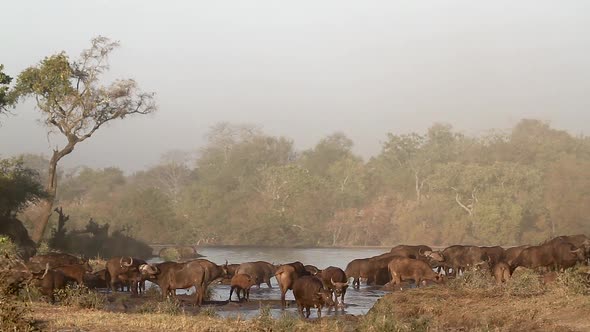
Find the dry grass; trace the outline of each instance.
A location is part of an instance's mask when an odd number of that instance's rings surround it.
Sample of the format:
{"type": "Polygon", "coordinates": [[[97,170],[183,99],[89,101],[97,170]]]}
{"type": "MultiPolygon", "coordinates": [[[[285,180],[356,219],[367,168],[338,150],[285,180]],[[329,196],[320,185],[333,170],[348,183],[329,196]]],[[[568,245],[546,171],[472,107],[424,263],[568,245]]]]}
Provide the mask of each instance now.
{"type": "Polygon", "coordinates": [[[358,317],[350,316],[329,317],[318,320],[302,320],[291,313],[286,313],[278,319],[271,317],[269,308],[262,308],[258,316],[249,320],[219,317],[214,310],[205,308],[196,314],[184,311],[183,307],[173,300],[163,302],[147,299],[143,307],[123,313],[115,313],[76,307],[53,306],[43,303],[35,303],[33,317],[40,323],[43,330],[123,331],[136,330],[165,331],[328,331],[369,331],[373,332],[388,331],[590,331],[590,297],[588,293],[588,274],[573,270],[560,275],[556,282],[546,286],[541,283],[538,275],[530,271],[520,271],[507,284],[497,285],[484,273],[466,274],[465,278],[455,280],[444,286],[435,286],[392,293],[379,300],[367,315],[358,317]]]}

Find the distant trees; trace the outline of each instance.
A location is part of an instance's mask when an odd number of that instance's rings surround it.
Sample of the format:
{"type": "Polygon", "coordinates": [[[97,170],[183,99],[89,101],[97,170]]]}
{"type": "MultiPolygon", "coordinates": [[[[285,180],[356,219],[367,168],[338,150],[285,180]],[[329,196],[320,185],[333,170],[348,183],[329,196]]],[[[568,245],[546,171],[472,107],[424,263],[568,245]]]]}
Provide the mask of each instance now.
{"type": "Polygon", "coordinates": [[[133,79],[116,80],[108,86],[101,85],[101,77],[108,68],[108,56],[119,44],[104,37],[97,37],[92,40],[90,48],[83,51],[78,59],[73,61],[63,52],[45,58],[38,65],[27,68],[18,77],[14,92],[18,98],[34,97],[49,132],[60,132],[66,142],[63,147],[54,149],[49,161],[48,178],[45,188],[50,197],[43,201],[40,217],[36,222],[32,237],[34,241],[39,241],[43,235],[50,217],[57,190],[57,165],[61,159],[72,152],[77,144],[89,138],[104,124],[116,119],[122,119],[130,115],[153,113],[156,109],[152,93],[141,92],[133,79]]]}
{"type": "MultiPolygon", "coordinates": [[[[479,137],[467,137],[447,125],[435,124],[425,133],[389,134],[380,153],[366,162],[354,154],[352,141],[341,133],[330,135],[308,150],[296,151],[291,140],[267,135],[256,127],[223,123],[211,128],[208,143],[202,148],[193,164],[163,161],[152,168],[126,176],[119,168],[81,169],[74,173],[64,172],[62,189],[58,195],[59,202],[70,215],[72,227],[82,228],[90,218],[123,230],[147,242],[208,243],[274,245],[391,245],[397,243],[420,242],[438,245],[462,243],[514,245],[520,243],[535,243],[553,235],[590,232],[590,140],[553,129],[544,123],[533,120],[524,120],[507,133],[496,132],[479,137]]],[[[28,156],[29,164],[36,159],[28,156]]]]}

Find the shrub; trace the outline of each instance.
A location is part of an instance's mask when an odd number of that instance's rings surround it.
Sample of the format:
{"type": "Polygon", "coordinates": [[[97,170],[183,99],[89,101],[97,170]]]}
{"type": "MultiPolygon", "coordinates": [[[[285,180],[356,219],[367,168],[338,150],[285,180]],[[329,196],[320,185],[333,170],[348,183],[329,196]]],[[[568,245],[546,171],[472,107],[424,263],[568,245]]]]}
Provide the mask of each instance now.
{"type": "Polygon", "coordinates": [[[394,310],[394,305],[392,301],[384,300],[382,297],[367,314],[360,319],[357,330],[362,331],[380,332],[381,331],[399,331],[408,330],[396,320],[393,314],[394,310]]]}
{"type": "Polygon", "coordinates": [[[490,291],[494,290],[497,286],[493,278],[490,273],[486,268],[482,270],[469,270],[465,271],[463,275],[449,281],[449,287],[455,290],[470,290],[472,291],[477,290],[486,291],[490,291]]]}
{"type": "Polygon", "coordinates": [[[557,280],[557,284],[571,294],[590,295],[590,274],[583,268],[577,267],[575,268],[567,269],[562,273],[559,274],[557,280]]]}
{"type": "Polygon", "coordinates": [[[52,250],[47,241],[43,241],[38,245],[37,250],[37,254],[40,255],[47,254],[52,252],[55,250],[52,250]]]}
{"type": "Polygon", "coordinates": [[[35,331],[39,330],[35,326],[34,321],[29,316],[30,313],[28,308],[22,302],[18,301],[12,297],[6,295],[0,294],[0,331],[35,331]]]}
{"type": "Polygon", "coordinates": [[[7,255],[11,257],[16,257],[17,255],[18,249],[16,245],[11,241],[9,237],[1,235],[0,236],[0,256],[4,256],[3,257],[7,255]]]}
{"type": "Polygon", "coordinates": [[[61,289],[56,291],[55,293],[61,304],[67,306],[73,306],[78,308],[87,309],[102,309],[105,305],[106,301],[106,297],[102,294],[96,292],[90,291],[85,286],[72,287],[68,285],[65,289],[61,289]]]}
{"type": "Polygon", "coordinates": [[[179,252],[176,248],[171,247],[169,248],[165,248],[160,251],[159,256],[166,261],[175,261],[180,260],[181,256],[179,252]]]}
{"type": "Polygon", "coordinates": [[[154,300],[148,301],[138,308],[138,313],[154,313],[161,314],[176,315],[183,314],[184,310],[181,304],[177,299],[173,298],[168,298],[164,301],[158,301],[154,300]]]}
{"type": "Polygon", "coordinates": [[[526,297],[543,294],[546,290],[540,279],[538,274],[535,271],[527,269],[520,270],[516,270],[511,279],[507,281],[505,289],[506,293],[512,296],[526,297]]]}

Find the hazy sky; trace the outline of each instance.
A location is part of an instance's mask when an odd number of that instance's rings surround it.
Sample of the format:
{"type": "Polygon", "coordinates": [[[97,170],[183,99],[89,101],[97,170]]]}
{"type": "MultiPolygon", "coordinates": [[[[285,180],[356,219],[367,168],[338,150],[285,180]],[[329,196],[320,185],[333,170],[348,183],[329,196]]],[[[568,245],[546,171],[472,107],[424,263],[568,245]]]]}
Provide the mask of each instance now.
{"type": "MultiPolygon", "coordinates": [[[[63,50],[76,57],[95,35],[103,35],[120,41],[122,46],[112,54],[110,78],[135,78],[144,90],[156,92],[160,110],[153,116],[128,118],[100,130],[63,161],[68,166],[83,164],[95,167],[118,166],[128,170],[142,169],[156,163],[163,152],[174,149],[194,149],[203,145],[205,133],[210,126],[220,121],[259,124],[268,134],[291,137],[300,149],[311,147],[321,138],[336,131],[342,131],[354,140],[356,151],[366,157],[378,152],[387,132],[399,133],[425,129],[435,122],[449,123],[467,134],[478,134],[490,128],[510,128],[522,117],[538,118],[576,134],[590,132],[590,1],[542,1],[538,0],[482,1],[394,1],[319,1],[256,1],[127,1],[44,1],[19,0],[3,2],[0,35],[0,62],[12,76],[46,56],[63,50]]],[[[25,152],[49,154],[50,147],[61,141],[47,135],[32,102],[18,105],[14,116],[0,119],[0,155],[7,156],[25,152]]]]}

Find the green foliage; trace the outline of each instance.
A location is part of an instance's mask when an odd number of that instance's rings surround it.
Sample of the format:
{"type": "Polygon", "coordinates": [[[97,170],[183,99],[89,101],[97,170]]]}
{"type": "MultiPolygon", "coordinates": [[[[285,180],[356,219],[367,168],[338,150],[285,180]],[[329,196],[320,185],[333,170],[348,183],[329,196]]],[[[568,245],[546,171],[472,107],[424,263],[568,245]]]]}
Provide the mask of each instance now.
{"type": "Polygon", "coordinates": [[[19,212],[29,204],[47,196],[42,186],[39,182],[38,175],[34,170],[25,167],[21,158],[11,158],[9,159],[0,159],[0,215],[7,216],[12,216],[19,212]]]}
{"type": "Polygon", "coordinates": [[[159,256],[165,261],[178,261],[181,257],[180,253],[179,252],[176,248],[170,247],[164,249],[160,251],[159,256]]]}
{"type": "Polygon", "coordinates": [[[9,85],[13,78],[9,76],[3,72],[4,66],[0,63],[0,113],[7,110],[8,107],[13,105],[15,101],[14,97],[9,91],[9,85]]]}
{"type": "Polygon", "coordinates": [[[17,255],[17,251],[18,249],[16,245],[8,237],[0,235],[0,256],[4,256],[8,255],[10,257],[14,257],[17,255]]]}
{"type": "Polygon", "coordinates": [[[590,139],[575,137],[535,120],[523,120],[508,134],[494,133],[479,137],[466,137],[447,125],[435,124],[426,133],[389,134],[380,153],[366,162],[352,152],[353,142],[340,132],[324,138],[313,148],[300,152],[294,151],[293,142],[283,137],[267,136],[257,127],[224,123],[214,126],[208,135],[208,142],[193,164],[166,162],[144,171],[127,176],[119,169],[85,169],[65,176],[58,199],[71,216],[71,229],[83,230],[88,219],[92,218],[150,243],[199,243],[308,246],[325,245],[389,245],[399,243],[426,243],[441,246],[458,243],[514,245],[521,243],[535,243],[557,234],[590,233],[590,191],[590,139]]]}

